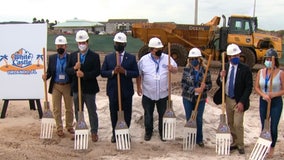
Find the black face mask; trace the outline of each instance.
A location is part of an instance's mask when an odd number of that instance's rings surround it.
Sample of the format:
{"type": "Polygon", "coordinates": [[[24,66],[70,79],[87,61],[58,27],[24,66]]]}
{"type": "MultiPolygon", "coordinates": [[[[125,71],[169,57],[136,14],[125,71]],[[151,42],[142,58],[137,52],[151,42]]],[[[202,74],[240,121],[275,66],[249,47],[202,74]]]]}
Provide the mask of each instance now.
{"type": "Polygon", "coordinates": [[[115,44],[114,47],[115,51],[119,51],[117,52],[122,53],[124,51],[125,45],[123,44],[115,44]]]}
{"type": "Polygon", "coordinates": [[[64,53],[65,51],[66,50],[62,48],[58,48],[57,51],[59,55],[60,53],[60,55],[64,53]]]}
{"type": "Polygon", "coordinates": [[[162,50],[158,50],[155,54],[156,56],[160,57],[162,53],[162,50]]]}

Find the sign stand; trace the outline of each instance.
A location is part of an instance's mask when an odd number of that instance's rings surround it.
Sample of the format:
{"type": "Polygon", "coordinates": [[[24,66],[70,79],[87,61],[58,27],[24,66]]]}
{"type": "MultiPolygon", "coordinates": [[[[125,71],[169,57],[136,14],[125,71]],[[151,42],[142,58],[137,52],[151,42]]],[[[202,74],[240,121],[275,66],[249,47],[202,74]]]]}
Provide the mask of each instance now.
{"type": "Polygon", "coordinates": [[[5,117],[8,106],[9,101],[12,100],[27,100],[29,101],[30,109],[31,110],[36,110],[35,106],[35,102],[36,102],[39,115],[39,119],[41,119],[43,114],[42,111],[41,102],[40,104],[40,99],[3,99],[4,102],[1,114],[1,118],[4,119],[5,117]]]}

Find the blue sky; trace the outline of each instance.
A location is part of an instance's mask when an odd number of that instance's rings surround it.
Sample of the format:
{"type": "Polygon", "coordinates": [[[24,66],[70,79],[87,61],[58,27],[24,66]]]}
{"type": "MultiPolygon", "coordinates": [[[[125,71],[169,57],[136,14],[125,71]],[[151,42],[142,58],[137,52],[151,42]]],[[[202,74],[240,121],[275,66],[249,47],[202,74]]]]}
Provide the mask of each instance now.
{"type": "MultiPolygon", "coordinates": [[[[173,1],[161,0],[142,0],[138,1],[132,0],[75,0],[9,0],[3,3],[0,12],[0,21],[24,21],[31,22],[34,17],[38,19],[49,19],[51,23],[55,20],[62,22],[75,18],[93,21],[107,21],[108,19],[123,18],[142,18],[149,19],[150,22],[172,22],[186,24],[194,24],[194,18],[195,0],[177,0],[173,1]]],[[[222,13],[227,17],[233,14],[244,14],[252,16],[254,8],[254,2],[256,2],[255,13],[259,21],[259,28],[267,30],[284,30],[284,18],[280,18],[284,15],[284,0],[202,0],[198,0],[198,24],[205,23],[215,16],[222,16],[222,13]]]]}

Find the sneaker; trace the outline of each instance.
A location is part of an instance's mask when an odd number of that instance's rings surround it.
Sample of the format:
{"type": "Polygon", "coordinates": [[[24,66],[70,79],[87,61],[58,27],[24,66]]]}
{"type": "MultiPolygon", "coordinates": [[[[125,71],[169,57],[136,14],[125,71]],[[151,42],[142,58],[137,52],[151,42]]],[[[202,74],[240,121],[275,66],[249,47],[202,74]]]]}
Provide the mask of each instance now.
{"type": "Polygon", "coordinates": [[[198,147],[204,148],[205,146],[203,142],[198,142],[200,143],[196,143],[200,146],[198,147]]]}
{"type": "Polygon", "coordinates": [[[145,134],[144,139],[146,141],[150,141],[151,140],[151,136],[153,136],[149,134],[145,134]]]}

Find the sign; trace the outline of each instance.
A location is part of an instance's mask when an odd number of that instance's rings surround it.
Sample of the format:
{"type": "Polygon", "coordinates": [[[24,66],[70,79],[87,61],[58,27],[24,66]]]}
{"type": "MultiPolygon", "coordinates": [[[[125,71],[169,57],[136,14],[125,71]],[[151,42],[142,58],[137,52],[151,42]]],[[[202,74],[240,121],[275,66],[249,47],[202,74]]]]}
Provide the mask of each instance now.
{"type": "Polygon", "coordinates": [[[42,79],[43,69],[43,48],[46,48],[47,40],[47,24],[4,24],[0,26],[0,99],[42,99],[44,96],[44,84],[42,79]]]}

